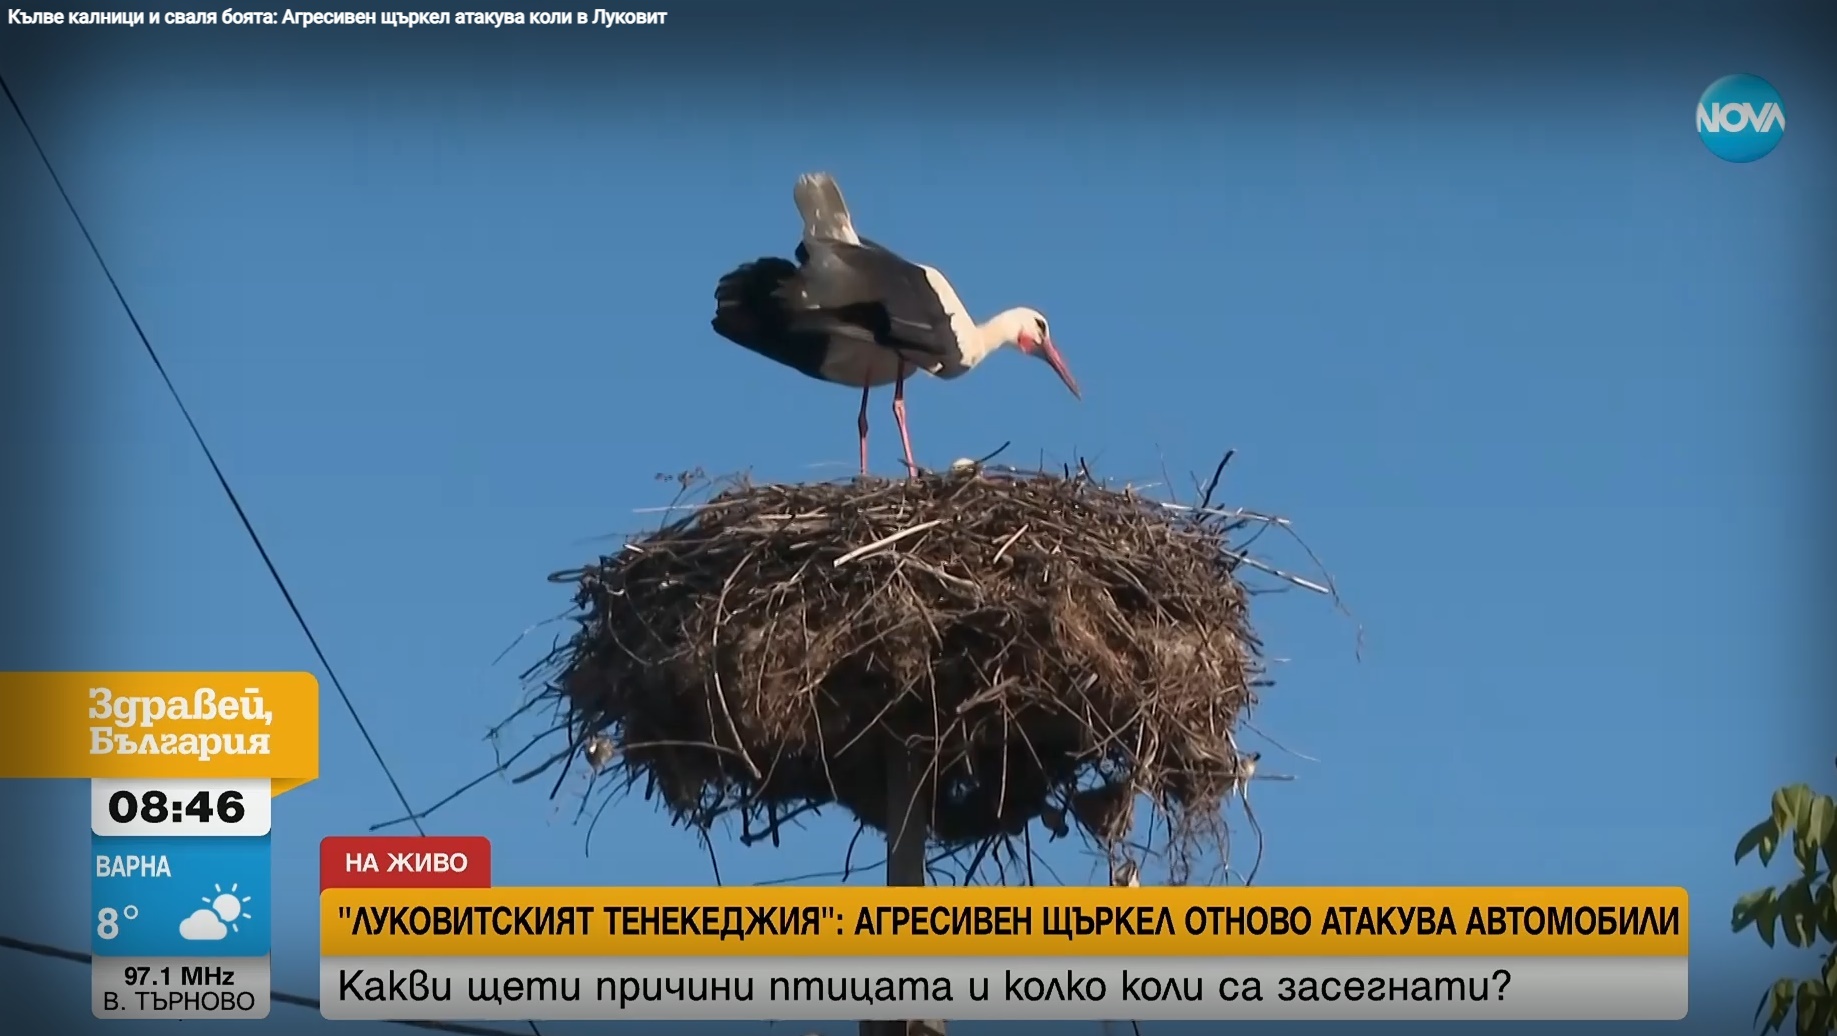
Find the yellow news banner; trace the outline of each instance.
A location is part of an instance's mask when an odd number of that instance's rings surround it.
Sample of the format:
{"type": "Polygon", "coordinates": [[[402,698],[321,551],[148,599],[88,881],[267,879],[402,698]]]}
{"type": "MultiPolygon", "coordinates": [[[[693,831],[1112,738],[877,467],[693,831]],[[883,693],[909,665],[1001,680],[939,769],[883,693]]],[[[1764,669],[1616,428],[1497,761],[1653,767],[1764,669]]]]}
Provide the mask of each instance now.
{"type": "Polygon", "coordinates": [[[305,672],[0,672],[0,778],[179,779],[270,779],[275,796],[316,779],[319,771],[319,696],[316,678],[305,672]]]}
{"type": "Polygon", "coordinates": [[[1682,888],[921,888],[508,888],[457,889],[326,889],[321,896],[321,954],[327,956],[1683,956],[1688,953],[1688,898],[1682,888]]]}

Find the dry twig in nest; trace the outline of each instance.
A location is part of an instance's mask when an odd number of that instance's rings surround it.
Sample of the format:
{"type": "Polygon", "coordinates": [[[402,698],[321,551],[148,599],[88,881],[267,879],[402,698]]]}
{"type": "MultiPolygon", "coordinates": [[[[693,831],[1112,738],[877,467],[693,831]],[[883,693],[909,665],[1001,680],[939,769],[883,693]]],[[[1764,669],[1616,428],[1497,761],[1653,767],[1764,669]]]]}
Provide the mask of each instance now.
{"type": "Polygon", "coordinates": [[[574,746],[593,745],[613,776],[660,797],[676,821],[704,830],[723,816],[738,815],[751,840],[772,837],[791,817],[835,804],[882,832],[889,816],[885,760],[890,752],[913,752],[931,774],[930,832],[941,849],[977,846],[1020,835],[1031,820],[1070,817],[1110,849],[1128,835],[1136,796],[1146,796],[1187,837],[1213,829],[1240,773],[1231,732],[1252,702],[1263,673],[1240,576],[1251,565],[1230,541],[1247,519],[1200,506],[1179,508],[1095,483],[1087,471],[1064,475],[971,468],[905,480],[770,486],[731,481],[685,516],[584,569],[553,577],[577,585],[578,633],[532,673],[567,714],[574,746]]]}

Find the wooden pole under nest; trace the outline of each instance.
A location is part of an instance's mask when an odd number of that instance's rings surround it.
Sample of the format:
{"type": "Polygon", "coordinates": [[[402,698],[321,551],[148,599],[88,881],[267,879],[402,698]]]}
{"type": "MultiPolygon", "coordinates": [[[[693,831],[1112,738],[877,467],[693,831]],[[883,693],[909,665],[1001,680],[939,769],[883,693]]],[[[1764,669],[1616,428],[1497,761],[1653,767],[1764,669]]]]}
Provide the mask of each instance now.
{"type": "MultiPolygon", "coordinates": [[[[887,790],[888,814],[888,846],[886,886],[891,887],[922,887],[927,884],[926,853],[932,796],[928,785],[929,767],[922,767],[910,750],[895,750],[888,753],[887,790]]],[[[859,1023],[858,1036],[946,1036],[946,1023],[942,1020],[900,1020],[896,1021],[863,1021],[859,1023]]]]}

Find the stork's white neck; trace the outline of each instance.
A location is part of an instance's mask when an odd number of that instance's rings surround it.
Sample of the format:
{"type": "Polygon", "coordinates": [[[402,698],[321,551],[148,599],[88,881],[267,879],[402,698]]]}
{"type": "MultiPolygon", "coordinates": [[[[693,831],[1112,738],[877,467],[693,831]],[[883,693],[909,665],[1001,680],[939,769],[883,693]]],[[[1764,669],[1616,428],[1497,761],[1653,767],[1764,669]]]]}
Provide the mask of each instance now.
{"type": "Polygon", "coordinates": [[[972,368],[988,356],[1002,348],[1016,343],[1022,332],[1035,320],[1032,311],[1018,307],[1006,310],[977,325],[972,340],[963,344],[961,362],[965,368],[972,368]]]}
{"type": "Polygon", "coordinates": [[[949,316],[958,355],[942,364],[932,373],[942,377],[954,377],[969,371],[990,355],[1005,346],[1016,343],[1021,334],[1037,316],[1035,312],[1022,307],[1006,310],[979,324],[969,315],[966,308],[947,279],[933,267],[919,266],[949,316]]]}

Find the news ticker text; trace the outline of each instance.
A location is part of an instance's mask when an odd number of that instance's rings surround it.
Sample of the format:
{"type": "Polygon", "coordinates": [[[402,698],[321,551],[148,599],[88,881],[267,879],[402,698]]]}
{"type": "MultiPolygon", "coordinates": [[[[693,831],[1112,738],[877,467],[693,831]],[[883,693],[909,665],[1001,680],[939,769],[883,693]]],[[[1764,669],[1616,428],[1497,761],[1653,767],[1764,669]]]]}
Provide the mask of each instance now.
{"type": "Polygon", "coordinates": [[[470,26],[495,29],[525,26],[546,27],[598,27],[666,25],[668,11],[553,10],[438,11],[318,10],[245,10],[228,7],[220,9],[188,10],[46,11],[8,8],[5,24],[17,26],[90,26],[115,29],[145,27],[210,27],[214,26],[273,27],[293,30],[353,26],[379,26],[395,28],[470,26]]]}
{"type": "Polygon", "coordinates": [[[321,961],[321,1013],[332,1019],[629,1020],[897,1019],[911,1017],[1001,1021],[1036,1020],[1679,1020],[1688,1012],[1686,957],[1219,957],[1215,958],[701,957],[607,959],[528,957],[324,957],[321,961]]]}
{"type": "MultiPolygon", "coordinates": [[[[321,948],[327,956],[855,956],[1380,956],[1682,956],[1688,952],[1688,902],[1682,889],[1109,888],[952,889],[455,888],[467,876],[450,861],[445,869],[420,878],[440,888],[328,887],[321,894],[321,948]]],[[[392,864],[440,862],[406,855],[392,864]]],[[[369,876],[360,867],[330,880],[369,876]]]]}

